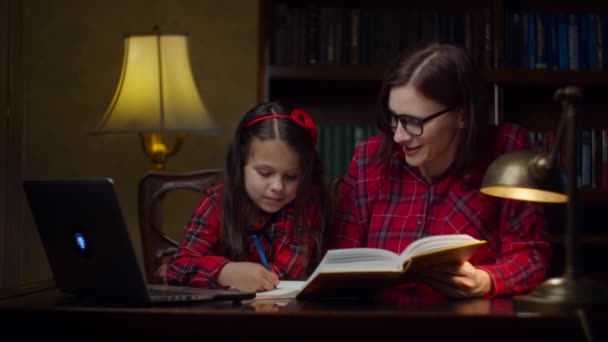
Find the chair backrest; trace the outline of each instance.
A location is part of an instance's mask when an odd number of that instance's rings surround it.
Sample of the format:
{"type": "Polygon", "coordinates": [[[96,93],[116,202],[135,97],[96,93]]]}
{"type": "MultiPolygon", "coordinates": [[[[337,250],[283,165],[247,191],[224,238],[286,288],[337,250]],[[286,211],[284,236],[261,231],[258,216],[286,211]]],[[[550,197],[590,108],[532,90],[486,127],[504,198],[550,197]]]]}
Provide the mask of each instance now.
{"type": "Polygon", "coordinates": [[[215,185],[223,180],[223,171],[219,169],[210,169],[193,172],[181,173],[149,172],[143,176],[139,183],[138,190],[138,213],[140,232],[146,277],[149,283],[166,283],[166,267],[169,257],[176,252],[179,243],[167,235],[160,229],[159,210],[159,205],[166,194],[170,191],[179,189],[196,191],[203,195],[204,188],[215,185]]]}

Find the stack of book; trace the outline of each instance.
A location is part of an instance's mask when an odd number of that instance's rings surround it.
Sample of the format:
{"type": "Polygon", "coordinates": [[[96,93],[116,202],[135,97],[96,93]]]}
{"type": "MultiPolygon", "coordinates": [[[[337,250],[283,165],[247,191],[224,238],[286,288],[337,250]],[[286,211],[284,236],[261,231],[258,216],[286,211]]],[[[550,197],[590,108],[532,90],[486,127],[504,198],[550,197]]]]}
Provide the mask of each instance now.
{"type": "Polygon", "coordinates": [[[317,148],[325,167],[327,179],[327,182],[345,174],[349,164],[353,157],[356,146],[362,141],[373,135],[379,134],[374,124],[328,124],[318,123],[319,133],[319,138],[317,148]]]}

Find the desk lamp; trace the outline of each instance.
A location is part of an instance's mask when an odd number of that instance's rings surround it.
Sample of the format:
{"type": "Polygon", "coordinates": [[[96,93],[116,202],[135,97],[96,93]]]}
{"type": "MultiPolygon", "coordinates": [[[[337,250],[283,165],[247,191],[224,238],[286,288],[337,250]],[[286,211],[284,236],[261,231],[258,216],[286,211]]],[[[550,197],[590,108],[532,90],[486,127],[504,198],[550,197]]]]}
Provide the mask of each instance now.
{"type": "Polygon", "coordinates": [[[556,90],[555,100],[561,102],[562,110],[555,143],[548,154],[529,151],[519,151],[502,155],[493,162],[485,173],[480,191],[489,195],[506,198],[549,203],[566,203],[565,252],[565,273],[560,277],[548,279],[527,295],[515,296],[516,309],[522,311],[561,312],[590,307],[592,305],[608,305],[608,287],[581,275],[578,251],[578,190],[577,186],[578,168],[577,160],[578,148],[578,119],[576,106],[581,99],[582,93],[579,87],[567,86],[556,90]],[[557,152],[560,147],[565,127],[567,127],[566,153],[567,163],[567,174],[566,195],[563,194],[556,159],[557,152]]]}
{"type": "Polygon", "coordinates": [[[113,100],[98,125],[96,133],[138,133],[141,139],[143,150],[153,163],[152,170],[164,171],[166,159],[179,151],[188,133],[221,133],[222,131],[211,118],[200,97],[193,78],[189,60],[187,36],[182,34],[161,34],[159,28],[155,26],[153,34],[142,34],[128,35],[124,41],[124,53],[122,73],[113,100]],[[170,149],[163,141],[162,134],[175,134],[175,143],[170,149]]]}

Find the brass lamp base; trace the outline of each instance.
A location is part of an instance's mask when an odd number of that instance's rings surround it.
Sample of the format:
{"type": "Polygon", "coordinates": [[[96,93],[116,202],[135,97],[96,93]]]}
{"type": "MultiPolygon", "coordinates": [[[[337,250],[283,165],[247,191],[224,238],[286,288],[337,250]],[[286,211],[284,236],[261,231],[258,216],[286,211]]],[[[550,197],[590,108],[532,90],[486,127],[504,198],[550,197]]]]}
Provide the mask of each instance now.
{"type": "Polygon", "coordinates": [[[178,153],[180,150],[187,135],[186,133],[177,133],[175,136],[175,141],[173,147],[170,149],[163,141],[161,133],[142,133],[140,135],[142,144],[142,148],[147,156],[149,157],[153,164],[152,165],[151,170],[156,171],[166,171],[166,159],[178,153]]]}
{"type": "Polygon", "coordinates": [[[593,280],[583,277],[559,277],[549,279],[540,285],[533,291],[527,295],[517,296],[514,297],[515,307],[515,312],[531,312],[554,313],[572,312],[577,309],[583,309],[600,308],[604,309],[608,307],[608,286],[593,280]]]}

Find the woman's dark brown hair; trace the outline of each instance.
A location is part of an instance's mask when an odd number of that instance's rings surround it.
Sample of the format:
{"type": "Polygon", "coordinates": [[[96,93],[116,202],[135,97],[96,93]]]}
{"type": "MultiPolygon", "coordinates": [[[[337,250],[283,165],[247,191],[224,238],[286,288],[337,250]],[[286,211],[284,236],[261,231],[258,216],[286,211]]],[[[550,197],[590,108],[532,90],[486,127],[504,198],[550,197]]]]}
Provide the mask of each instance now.
{"type": "Polygon", "coordinates": [[[464,49],[455,45],[434,43],[408,53],[402,54],[387,68],[378,98],[376,120],[379,130],[383,133],[379,149],[376,154],[377,160],[382,163],[388,163],[395,147],[393,140],[393,132],[390,126],[390,113],[387,109],[390,91],[393,87],[408,86],[413,87],[427,98],[450,107],[457,107],[463,110],[464,116],[464,125],[462,137],[453,166],[456,174],[464,174],[484,155],[487,144],[487,136],[489,117],[484,84],[480,77],[479,72],[464,49]]]}

